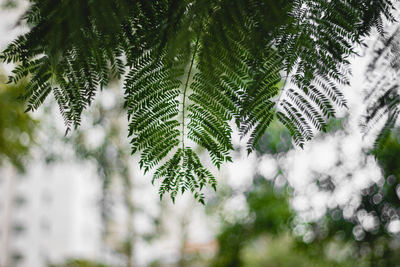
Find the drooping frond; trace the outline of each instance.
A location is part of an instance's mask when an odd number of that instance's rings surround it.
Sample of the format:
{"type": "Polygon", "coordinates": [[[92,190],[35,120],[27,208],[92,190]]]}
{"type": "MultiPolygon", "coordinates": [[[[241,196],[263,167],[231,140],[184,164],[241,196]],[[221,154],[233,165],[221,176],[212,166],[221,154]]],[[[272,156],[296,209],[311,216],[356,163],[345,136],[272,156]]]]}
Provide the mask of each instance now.
{"type": "Polygon", "coordinates": [[[392,23],[396,21],[393,15],[394,8],[397,1],[386,0],[374,1],[362,1],[356,0],[352,1],[356,7],[363,11],[361,19],[359,26],[359,31],[361,35],[365,35],[369,33],[371,28],[376,27],[376,28],[382,37],[386,34],[383,23],[384,19],[385,19],[392,23]]]}
{"type": "MultiPolygon", "coordinates": [[[[188,97],[191,102],[188,108],[190,121],[187,126],[189,131],[188,138],[207,149],[214,164],[219,167],[222,162],[227,161],[231,161],[229,154],[233,147],[231,143],[231,136],[232,130],[229,123],[234,117],[238,121],[240,102],[241,102],[240,95],[246,85],[248,79],[246,62],[246,52],[241,45],[240,34],[235,35],[235,31],[225,26],[221,21],[223,18],[222,14],[231,11],[229,2],[223,8],[217,9],[209,19],[207,26],[208,30],[201,35],[198,59],[196,67],[198,71],[193,77],[193,81],[190,87],[193,93],[188,97]],[[238,51],[238,53],[230,54],[231,50],[238,51]],[[214,34],[224,32],[220,35],[214,34]]],[[[232,17],[232,23],[236,24],[235,17],[232,17]]]]}
{"type": "Polygon", "coordinates": [[[144,53],[133,65],[125,80],[125,103],[128,112],[129,128],[129,136],[131,136],[132,152],[142,151],[140,165],[146,172],[151,168],[157,165],[173,148],[179,144],[179,139],[180,133],[178,129],[180,124],[177,120],[179,109],[179,102],[178,97],[180,93],[179,88],[181,84],[179,77],[183,75],[183,66],[179,64],[179,60],[174,64],[171,62],[165,62],[164,55],[157,55],[158,49],[155,48],[144,53]]]}
{"type": "Polygon", "coordinates": [[[4,61],[19,63],[9,81],[16,82],[27,75],[31,78],[23,96],[27,101],[29,110],[37,109],[51,92],[54,96],[68,129],[79,125],[82,112],[92,103],[97,91],[105,87],[113,77],[124,78],[125,102],[128,114],[132,152],[141,152],[140,166],[146,171],[159,166],[154,177],[161,180],[160,195],[170,191],[174,199],[178,191],[187,190],[193,191],[202,200],[199,189],[207,183],[215,186],[215,179],[201,164],[192,142],[206,149],[213,163],[218,167],[225,161],[230,161],[232,121],[238,126],[241,136],[249,136],[247,146],[248,152],[254,151],[273,118],[277,118],[289,129],[295,143],[301,146],[318,131],[326,129],[326,120],[335,115],[335,106],[347,106],[339,86],[349,83],[349,58],[354,52],[354,47],[362,43],[362,38],[375,26],[384,35],[383,20],[393,21],[393,2],[389,0],[370,1],[366,0],[236,0],[206,1],[190,0],[134,1],[130,0],[112,1],[33,0],[24,18],[32,30],[13,41],[0,55],[4,61]]]}
{"type": "Polygon", "coordinates": [[[24,76],[31,75],[31,80],[23,97],[28,100],[28,110],[35,110],[52,90],[59,105],[67,126],[67,132],[72,125],[79,126],[82,111],[90,105],[97,91],[107,85],[111,74],[120,77],[126,68],[121,55],[127,50],[135,51],[135,44],[126,37],[132,29],[134,22],[127,17],[139,12],[140,3],[133,4],[128,1],[121,1],[117,3],[106,1],[95,2],[89,1],[32,1],[32,5],[25,17],[28,23],[33,26],[30,32],[19,37],[3,51],[1,57],[7,62],[19,62],[20,64],[15,70],[11,81],[16,82],[24,76]]]}
{"type": "Polygon", "coordinates": [[[398,28],[385,40],[377,40],[376,47],[373,57],[367,69],[366,76],[369,81],[369,86],[365,90],[364,102],[366,103],[366,110],[361,122],[362,129],[365,135],[378,130],[378,134],[374,143],[374,150],[379,151],[386,140],[390,135],[392,129],[398,125],[397,121],[400,111],[400,98],[399,81],[398,77],[400,70],[400,66],[398,57],[400,52],[400,29],[398,28]]]}
{"type": "Polygon", "coordinates": [[[293,23],[287,25],[285,30],[293,34],[282,36],[278,44],[279,50],[283,58],[284,68],[288,79],[279,99],[278,108],[283,123],[290,126],[291,131],[295,134],[295,142],[302,147],[305,140],[309,140],[313,137],[315,130],[324,131],[326,127],[326,119],[334,115],[333,102],[341,106],[346,106],[344,98],[337,86],[341,84],[348,84],[348,62],[347,58],[352,52],[352,39],[355,35],[354,26],[358,19],[357,9],[353,8],[345,1],[296,1],[292,11],[293,23]]]}
{"type": "Polygon", "coordinates": [[[248,153],[253,151],[261,138],[263,136],[275,115],[275,103],[272,99],[278,95],[281,79],[282,63],[282,59],[274,48],[267,46],[261,54],[263,60],[256,62],[251,71],[252,79],[247,89],[244,94],[241,127],[240,129],[242,136],[246,135],[250,132],[250,137],[247,144],[248,153]]]}
{"type": "MultiPolygon", "coordinates": [[[[133,65],[127,76],[124,84],[129,121],[129,136],[131,136],[132,152],[141,151],[140,167],[146,172],[160,163],[168,154],[172,153],[172,158],[160,166],[154,174],[153,182],[161,178],[160,197],[169,192],[174,200],[178,192],[191,191],[200,202],[204,203],[204,195],[199,192],[207,183],[215,189],[216,185],[215,179],[210,172],[203,167],[199,158],[190,147],[185,146],[185,126],[186,119],[190,119],[191,125],[198,121],[208,117],[208,113],[214,111],[212,106],[204,107],[203,113],[199,113],[198,109],[186,107],[189,84],[192,79],[191,74],[194,70],[194,59],[197,49],[193,52],[192,58],[189,62],[186,54],[179,54],[172,59],[166,55],[165,50],[154,48],[144,53],[133,65]]],[[[215,124],[211,123],[204,127],[206,130],[213,129],[215,124]]],[[[217,148],[204,146],[212,154],[217,148]]],[[[198,47],[197,41],[194,46],[198,47]]]]}

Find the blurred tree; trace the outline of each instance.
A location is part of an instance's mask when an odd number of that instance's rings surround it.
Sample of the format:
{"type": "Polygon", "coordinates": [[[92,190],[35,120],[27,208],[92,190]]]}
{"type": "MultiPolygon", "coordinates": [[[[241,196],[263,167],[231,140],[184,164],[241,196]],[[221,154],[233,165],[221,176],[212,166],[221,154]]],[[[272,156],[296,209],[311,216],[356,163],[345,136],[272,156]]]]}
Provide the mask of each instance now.
{"type": "Polygon", "coordinates": [[[312,243],[306,244],[300,241],[298,244],[301,248],[308,250],[310,254],[320,254],[333,241],[340,241],[346,243],[352,247],[353,251],[353,257],[360,260],[364,259],[369,266],[399,266],[400,262],[400,158],[399,130],[398,130],[382,143],[380,150],[376,151],[376,156],[385,178],[383,183],[374,184],[363,191],[361,203],[350,217],[343,216],[343,211],[338,208],[332,210],[322,219],[317,222],[309,224],[309,229],[313,235],[312,243]]]}
{"type": "Polygon", "coordinates": [[[67,143],[72,143],[75,151],[79,159],[91,161],[96,165],[98,175],[101,180],[102,188],[102,194],[100,202],[103,227],[103,242],[105,246],[105,250],[124,256],[127,267],[134,266],[134,245],[136,236],[133,228],[134,214],[137,210],[134,206],[133,198],[133,185],[134,183],[130,161],[130,151],[124,133],[124,125],[125,117],[123,105],[114,89],[116,84],[111,84],[107,94],[100,98],[101,101],[96,101],[93,108],[88,115],[93,120],[89,129],[80,129],[74,134],[64,139],[67,143]],[[113,220],[114,209],[119,199],[122,199],[127,215],[125,227],[126,230],[124,236],[117,236],[113,231],[112,226],[115,222],[113,220]],[[112,188],[121,183],[123,190],[122,196],[117,196],[112,188]]]}
{"type": "Polygon", "coordinates": [[[262,177],[258,177],[254,182],[254,190],[245,193],[248,210],[247,214],[240,220],[228,221],[222,217],[222,229],[217,238],[219,245],[219,250],[213,261],[212,266],[230,266],[234,267],[239,266],[305,266],[356,266],[364,266],[364,262],[357,262],[353,259],[347,259],[344,261],[338,261],[331,258],[327,257],[325,251],[317,248],[316,251],[311,251],[320,244],[303,244],[308,246],[309,250],[305,249],[299,249],[299,241],[292,233],[292,228],[294,224],[295,212],[290,209],[289,202],[289,193],[286,186],[278,190],[268,181],[262,177]]]}
{"type": "MultiPolygon", "coordinates": [[[[310,223],[299,221],[294,210],[290,208],[288,201],[291,195],[290,188],[286,186],[280,189],[276,187],[276,178],[269,181],[257,176],[250,190],[244,192],[247,210],[244,215],[234,218],[220,211],[225,202],[241,192],[233,192],[229,189],[220,190],[219,199],[216,201],[222,223],[221,231],[218,235],[219,251],[213,262],[213,266],[291,266],[295,264],[301,266],[354,266],[357,261],[357,266],[397,266],[400,262],[400,163],[399,159],[400,151],[398,132],[382,144],[383,149],[377,152],[376,156],[386,178],[384,183],[374,184],[363,191],[361,203],[350,217],[343,216],[343,211],[339,208],[331,209],[327,215],[315,222],[310,223]],[[291,248],[286,251],[275,247],[284,246],[291,248]],[[275,253],[271,253],[271,249],[276,249],[275,253]],[[265,246],[260,241],[264,240],[265,246]]],[[[260,153],[285,153],[291,146],[284,146],[286,133],[276,124],[265,136],[266,140],[261,141],[258,148],[260,153]]],[[[334,120],[330,124],[333,130],[339,130],[342,126],[341,120],[334,120]]]]}
{"type": "MultiPolygon", "coordinates": [[[[248,262],[244,258],[244,250],[251,245],[252,242],[264,236],[271,236],[276,237],[281,236],[290,230],[290,223],[294,214],[289,207],[288,198],[288,193],[286,188],[276,189],[271,182],[266,180],[263,177],[259,176],[253,180],[253,185],[250,190],[243,192],[235,192],[227,186],[220,190],[218,196],[210,204],[212,212],[219,212],[221,221],[221,232],[218,234],[217,239],[219,246],[219,250],[212,264],[214,266],[247,266],[248,262]],[[226,202],[238,195],[245,195],[247,209],[241,212],[237,211],[234,217],[224,213],[223,208],[226,202]]],[[[289,133],[281,124],[275,121],[265,134],[257,147],[257,152],[275,154],[287,152],[292,146],[289,133]]]]}
{"type": "Polygon", "coordinates": [[[109,265],[107,265],[93,261],[84,259],[69,259],[64,262],[65,263],[57,264],[51,264],[47,267],[109,267],[109,265]]]}
{"type": "Polygon", "coordinates": [[[276,235],[281,233],[287,231],[288,223],[292,215],[285,194],[279,195],[274,193],[273,185],[261,178],[254,181],[255,190],[245,193],[249,210],[246,215],[239,220],[229,221],[222,217],[222,230],[217,238],[219,245],[219,252],[213,264],[215,266],[240,266],[243,264],[242,253],[243,248],[252,240],[264,234],[271,234],[276,235]]]}
{"type": "Polygon", "coordinates": [[[35,130],[38,125],[38,121],[33,119],[29,114],[24,112],[25,108],[24,102],[17,99],[24,90],[26,82],[22,81],[18,84],[10,85],[4,83],[8,80],[5,75],[0,74],[0,164],[7,160],[19,170],[24,171],[24,161],[27,157],[31,146],[34,142],[35,130]]]}

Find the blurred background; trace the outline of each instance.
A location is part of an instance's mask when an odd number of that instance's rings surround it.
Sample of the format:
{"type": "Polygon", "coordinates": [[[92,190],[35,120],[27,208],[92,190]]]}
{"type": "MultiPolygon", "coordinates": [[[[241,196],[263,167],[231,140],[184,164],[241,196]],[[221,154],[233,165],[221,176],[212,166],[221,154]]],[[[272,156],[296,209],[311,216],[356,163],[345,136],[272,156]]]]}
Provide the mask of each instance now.
{"type": "MultiPolygon", "coordinates": [[[[206,205],[200,205],[189,193],[178,197],[174,205],[168,197],[159,200],[157,185],[151,185],[151,173],[144,175],[139,168],[137,155],[131,155],[127,132],[127,120],[123,106],[123,96],[119,82],[115,79],[108,87],[98,94],[95,102],[85,114],[80,128],[65,135],[65,127],[54,100],[50,97],[38,111],[26,113],[24,103],[17,99],[26,83],[6,84],[12,66],[0,63],[0,267],[20,267],[173,266],[400,266],[400,157],[399,130],[394,130],[379,152],[371,153],[373,136],[364,136],[359,128],[360,117],[363,112],[363,96],[368,83],[365,73],[378,37],[373,33],[371,39],[366,41],[370,48],[360,48],[361,57],[353,58],[353,80],[351,88],[342,88],[348,100],[349,109],[337,110],[337,119],[331,121],[328,133],[320,135],[302,149],[293,146],[288,132],[279,122],[274,122],[265,135],[256,152],[248,156],[244,144],[237,136],[233,136],[236,151],[233,156],[233,163],[226,164],[219,170],[213,170],[218,180],[217,191],[206,192],[206,205]]],[[[25,1],[0,0],[0,46],[1,50],[19,34],[28,29],[18,22],[27,5],[25,1]]]]}

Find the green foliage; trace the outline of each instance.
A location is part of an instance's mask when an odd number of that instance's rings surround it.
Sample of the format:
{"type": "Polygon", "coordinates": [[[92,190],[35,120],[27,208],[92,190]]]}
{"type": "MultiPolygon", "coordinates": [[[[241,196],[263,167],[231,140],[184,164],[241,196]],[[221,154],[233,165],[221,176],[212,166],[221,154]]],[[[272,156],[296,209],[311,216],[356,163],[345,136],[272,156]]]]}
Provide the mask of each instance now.
{"type": "Polygon", "coordinates": [[[66,260],[65,263],[59,264],[50,264],[49,267],[106,267],[109,265],[106,265],[92,261],[83,259],[68,259],[70,260],[66,260]]]}
{"type": "Polygon", "coordinates": [[[244,248],[243,253],[243,259],[244,263],[242,266],[260,267],[269,266],[290,267],[294,266],[303,267],[315,266],[330,267],[348,267],[357,266],[362,267],[367,266],[362,262],[350,259],[342,262],[336,260],[336,258],[329,258],[323,253],[315,256],[300,250],[296,250],[296,242],[294,238],[286,233],[286,235],[282,233],[282,234],[274,238],[266,236],[261,236],[255,239],[253,243],[244,248]]]}
{"type": "Polygon", "coordinates": [[[354,53],[354,45],[359,44],[374,25],[382,30],[382,17],[392,20],[392,1],[342,0],[333,1],[317,0],[266,0],[244,0],[198,1],[194,0],[134,1],[111,1],[33,0],[24,18],[31,27],[29,32],[19,37],[4,50],[0,57],[7,62],[20,62],[9,82],[15,82],[26,75],[31,77],[24,94],[29,110],[37,109],[52,91],[56,99],[68,130],[79,125],[82,111],[91,104],[97,91],[108,84],[110,76],[123,77],[132,151],[142,151],[140,165],[146,171],[160,165],[155,177],[163,179],[160,194],[170,192],[174,198],[179,189],[194,191],[202,201],[199,191],[206,181],[215,186],[215,181],[193,153],[193,142],[205,148],[216,166],[230,160],[232,128],[229,123],[234,119],[242,136],[249,135],[247,147],[249,152],[255,149],[263,134],[275,117],[288,128],[296,144],[302,147],[317,131],[326,129],[326,119],[334,115],[334,105],[346,106],[338,85],[348,84],[348,57],[354,53]],[[282,79],[285,85],[280,89],[282,79]]]}
{"type": "Polygon", "coordinates": [[[260,141],[256,149],[261,155],[266,153],[273,154],[284,153],[288,151],[289,149],[293,147],[290,134],[286,127],[276,120],[274,120],[260,141]]]}
{"type": "Polygon", "coordinates": [[[24,158],[28,153],[31,145],[32,145],[35,133],[35,129],[37,126],[37,121],[31,118],[28,114],[24,113],[24,103],[18,99],[19,94],[23,91],[26,83],[22,81],[21,83],[14,85],[6,85],[1,83],[1,79],[6,77],[0,75],[0,156],[0,164],[5,160],[11,163],[20,170],[24,170],[24,158]]]}
{"type": "Polygon", "coordinates": [[[354,207],[354,213],[350,216],[344,216],[343,211],[339,208],[331,209],[326,216],[317,222],[306,224],[309,232],[313,234],[313,239],[307,244],[300,240],[297,245],[298,249],[307,251],[307,253],[317,255],[323,252],[333,242],[339,242],[349,245],[352,250],[352,258],[365,262],[366,266],[396,266],[400,260],[399,254],[400,248],[399,233],[389,231],[391,222],[397,221],[400,216],[400,204],[399,200],[400,196],[400,167],[398,156],[400,152],[400,145],[398,141],[398,132],[390,135],[382,145],[382,148],[377,152],[376,156],[385,178],[383,183],[374,184],[363,190],[360,205],[354,207]],[[373,224],[367,227],[363,223],[362,216],[372,216],[373,220],[373,224]]]}
{"type": "MultiPolygon", "coordinates": [[[[291,209],[289,205],[288,193],[284,191],[288,188],[275,189],[271,182],[260,177],[256,180],[253,188],[248,192],[246,192],[246,203],[248,207],[248,216],[243,219],[236,220],[232,222],[226,222],[222,216],[223,225],[220,232],[217,237],[219,245],[219,251],[215,256],[211,266],[312,266],[354,266],[356,261],[347,258],[347,261],[341,262],[330,259],[325,252],[326,244],[320,249],[316,243],[309,245],[303,242],[299,243],[295,236],[290,233],[294,224],[295,213],[291,209]],[[299,250],[299,244],[305,246],[299,250]]],[[[356,266],[365,266],[363,262],[358,262],[356,266]]]]}
{"type": "Polygon", "coordinates": [[[213,266],[242,266],[242,257],[241,252],[248,243],[263,234],[271,234],[276,235],[288,230],[288,223],[292,216],[286,194],[275,194],[273,186],[267,181],[262,178],[255,181],[254,186],[255,190],[247,192],[246,197],[249,210],[249,215],[245,219],[232,222],[225,221],[223,225],[223,231],[217,237],[219,248],[218,254],[214,261],[213,266]]]}

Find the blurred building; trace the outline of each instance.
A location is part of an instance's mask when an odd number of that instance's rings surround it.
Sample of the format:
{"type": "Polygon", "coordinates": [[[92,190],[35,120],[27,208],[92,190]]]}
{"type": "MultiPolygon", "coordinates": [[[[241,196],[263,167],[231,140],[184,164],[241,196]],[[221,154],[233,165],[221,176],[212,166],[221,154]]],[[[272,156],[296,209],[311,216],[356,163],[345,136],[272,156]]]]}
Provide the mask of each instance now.
{"type": "Polygon", "coordinates": [[[64,164],[36,164],[28,168],[26,174],[19,174],[9,166],[0,168],[0,266],[42,267],[50,263],[60,262],[67,258],[78,258],[99,259],[101,250],[101,222],[98,201],[98,195],[100,191],[100,185],[93,169],[88,165],[74,163],[64,164]]]}

